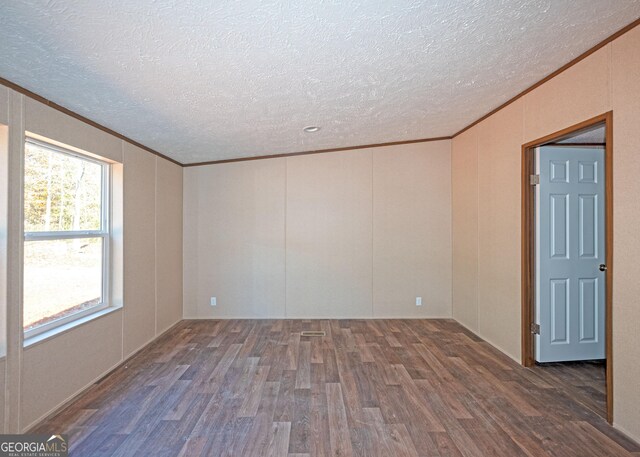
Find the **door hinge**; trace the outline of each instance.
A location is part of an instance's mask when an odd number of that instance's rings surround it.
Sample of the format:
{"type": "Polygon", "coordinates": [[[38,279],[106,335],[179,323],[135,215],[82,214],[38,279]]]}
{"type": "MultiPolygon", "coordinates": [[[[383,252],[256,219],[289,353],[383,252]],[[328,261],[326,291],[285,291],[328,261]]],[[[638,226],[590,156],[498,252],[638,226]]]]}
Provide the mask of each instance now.
{"type": "Polygon", "coordinates": [[[532,323],[530,329],[531,333],[539,335],[540,333],[540,325],[535,323],[532,323]]]}
{"type": "Polygon", "coordinates": [[[532,175],[530,175],[530,185],[534,186],[540,184],[540,175],[536,174],[532,175]]]}

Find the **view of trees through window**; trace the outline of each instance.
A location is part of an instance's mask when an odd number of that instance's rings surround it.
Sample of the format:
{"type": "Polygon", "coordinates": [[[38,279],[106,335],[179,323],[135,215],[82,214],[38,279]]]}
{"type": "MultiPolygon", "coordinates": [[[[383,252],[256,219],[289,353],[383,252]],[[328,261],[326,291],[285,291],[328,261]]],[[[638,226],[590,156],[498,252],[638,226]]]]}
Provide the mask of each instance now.
{"type": "Polygon", "coordinates": [[[27,142],[25,150],[24,199],[24,226],[25,234],[24,257],[24,330],[30,330],[98,305],[103,301],[103,244],[106,240],[102,220],[103,164],[59,151],[34,142],[27,142]]]}
{"type": "Polygon", "coordinates": [[[92,230],[99,230],[101,225],[101,190],[102,168],[100,164],[88,161],[31,143],[27,143],[25,157],[25,178],[24,182],[25,196],[25,232],[45,231],[92,230]]]}

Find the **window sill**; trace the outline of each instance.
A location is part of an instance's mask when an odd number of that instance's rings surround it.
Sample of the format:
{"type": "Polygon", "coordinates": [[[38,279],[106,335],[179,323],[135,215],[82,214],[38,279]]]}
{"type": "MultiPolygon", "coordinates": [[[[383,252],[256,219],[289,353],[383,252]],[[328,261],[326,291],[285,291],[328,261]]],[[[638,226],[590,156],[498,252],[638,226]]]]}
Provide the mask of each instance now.
{"type": "Polygon", "coordinates": [[[34,336],[24,339],[23,346],[25,348],[31,347],[43,342],[53,337],[58,336],[80,326],[122,309],[122,305],[118,306],[111,306],[100,310],[96,312],[67,323],[60,326],[34,336]]]}

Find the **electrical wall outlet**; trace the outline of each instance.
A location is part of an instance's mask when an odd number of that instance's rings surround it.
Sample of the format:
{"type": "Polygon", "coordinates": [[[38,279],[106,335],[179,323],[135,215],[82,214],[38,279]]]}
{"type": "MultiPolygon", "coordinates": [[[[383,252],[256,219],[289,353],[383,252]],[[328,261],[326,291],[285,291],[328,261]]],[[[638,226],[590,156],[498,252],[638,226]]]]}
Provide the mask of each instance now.
{"type": "Polygon", "coordinates": [[[210,306],[214,307],[217,306],[217,301],[216,297],[211,297],[210,300],[210,306]]]}
{"type": "Polygon", "coordinates": [[[422,297],[416,297],[416,306],[422,306],[422,297]]]}

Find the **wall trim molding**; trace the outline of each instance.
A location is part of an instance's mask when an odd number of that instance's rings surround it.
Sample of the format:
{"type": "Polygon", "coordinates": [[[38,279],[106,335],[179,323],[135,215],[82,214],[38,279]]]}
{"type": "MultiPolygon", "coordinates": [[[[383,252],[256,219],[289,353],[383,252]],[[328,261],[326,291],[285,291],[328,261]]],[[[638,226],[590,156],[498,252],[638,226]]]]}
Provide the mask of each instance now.
{"type": "Polygon", "coordinates": [[[183,167],[190,167],[229,163],[267,159],[288,157],[335,152],[340,152],[371,148],[421,143],[430,142],[451,140],[452,136],[446,136],[442,137],[438,137],[410,140],[381,143],[377,143],[362,145],[314,150],[266,155],[217,160],[184,164],[183,167]]]}

